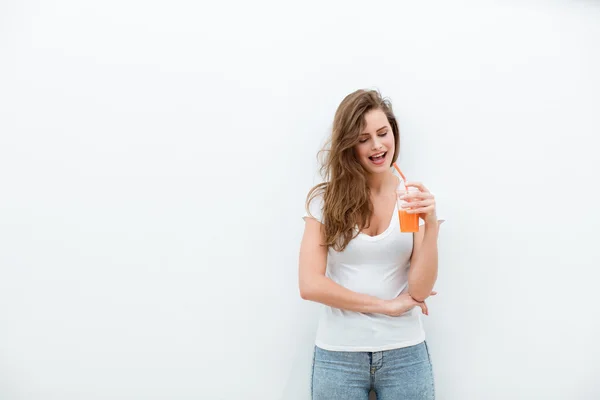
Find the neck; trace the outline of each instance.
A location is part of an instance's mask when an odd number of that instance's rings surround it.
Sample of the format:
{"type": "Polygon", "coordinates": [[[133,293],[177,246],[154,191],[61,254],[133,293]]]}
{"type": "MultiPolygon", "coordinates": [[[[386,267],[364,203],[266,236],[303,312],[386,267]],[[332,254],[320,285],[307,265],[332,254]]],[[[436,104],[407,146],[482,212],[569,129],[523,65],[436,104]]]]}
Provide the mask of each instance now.
{"type": "Polygon", "coordinates": [[[367,177],[367,184],[369,188],[373,194],[378,194],[382,192],[386,188],[393,178],[393,174],[391,170],[389,170],[384,173],[372,174],[367,177]]]}

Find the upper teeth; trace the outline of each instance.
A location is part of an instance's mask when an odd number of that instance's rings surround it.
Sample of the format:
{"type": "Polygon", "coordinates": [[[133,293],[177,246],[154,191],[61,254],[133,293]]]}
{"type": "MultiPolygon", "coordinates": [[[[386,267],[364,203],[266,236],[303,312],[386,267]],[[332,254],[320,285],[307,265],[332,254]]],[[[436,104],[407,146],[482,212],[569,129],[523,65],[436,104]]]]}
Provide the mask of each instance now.
{"type": "Polygon", "coordinates": [[[373,157],[377,157],[382,156],[386,153],[384,152],[380,153],[379,153],[372,156],[373,157]]]}

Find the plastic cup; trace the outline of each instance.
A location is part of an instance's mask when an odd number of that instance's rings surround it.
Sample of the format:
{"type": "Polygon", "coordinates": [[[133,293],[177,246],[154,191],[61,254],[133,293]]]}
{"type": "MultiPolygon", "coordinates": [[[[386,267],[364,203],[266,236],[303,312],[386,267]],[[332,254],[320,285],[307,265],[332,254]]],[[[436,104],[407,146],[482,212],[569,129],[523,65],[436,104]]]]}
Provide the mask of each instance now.
{"type": "MultiPolygon", "coordinates": [[[[400,198],[403,195],[407,193],[405,186],[402,184],[397,187],[396,191],[397,197],[397,204],[400,227],[401,232],[419,232],[419,218],[418,214],[407,213],[406,209],[402,207],[403,204],[407,204],[408,202],[400,198]]],[[[408,187],[408,193],[420,191],[413,187],[408,187]]]]}

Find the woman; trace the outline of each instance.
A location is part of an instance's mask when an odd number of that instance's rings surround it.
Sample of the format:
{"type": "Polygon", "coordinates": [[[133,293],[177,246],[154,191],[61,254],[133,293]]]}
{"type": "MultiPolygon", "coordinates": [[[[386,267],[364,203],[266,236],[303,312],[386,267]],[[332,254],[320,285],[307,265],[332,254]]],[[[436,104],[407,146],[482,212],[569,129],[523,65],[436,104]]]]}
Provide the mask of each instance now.
{"type": "Polygon", "coordinates": [[[336,111],[329,145],[322,169],[325,180],[308,193],[304,233],[301,245],[299,265],[299,290],[302,298],[324,304],[325,312],[320,320],[315,344],[312,377],[312,400],[367,400],[371,389],[376,392],[378,400],[419,399],[434,399],[433,374],[420,314],[429,315],[425,299],[437,293],[432,290],[437,277],[438,261],[437,239],[439,226],[434,195],[421,183],[405,182],[406,186],[419,189],[407,195],[408,212],[418,214],[421,224],[417,233],[401,233],[399,226],[396,189],[401,182],[391,169],[399,153],[399,129],[389,101],[383,99],[377,91],[358,90],[345,98],[336,111]]]}

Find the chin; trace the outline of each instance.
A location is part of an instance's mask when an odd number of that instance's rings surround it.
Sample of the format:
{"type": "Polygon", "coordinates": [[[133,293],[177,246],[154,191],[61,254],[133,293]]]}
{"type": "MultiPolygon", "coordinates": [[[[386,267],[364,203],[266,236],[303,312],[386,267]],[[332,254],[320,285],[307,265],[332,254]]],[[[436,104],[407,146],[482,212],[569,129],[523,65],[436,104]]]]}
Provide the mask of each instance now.
{"type": "Polygon", "coordinates": [[[363,164],[363,168],[370,174],[376,175],[377,174],[385,173],[389,170],[390,166],[386,163],[383,164],[379,166],[376,166],[371,164],[367,164],[367,165],[363,164]]]}

